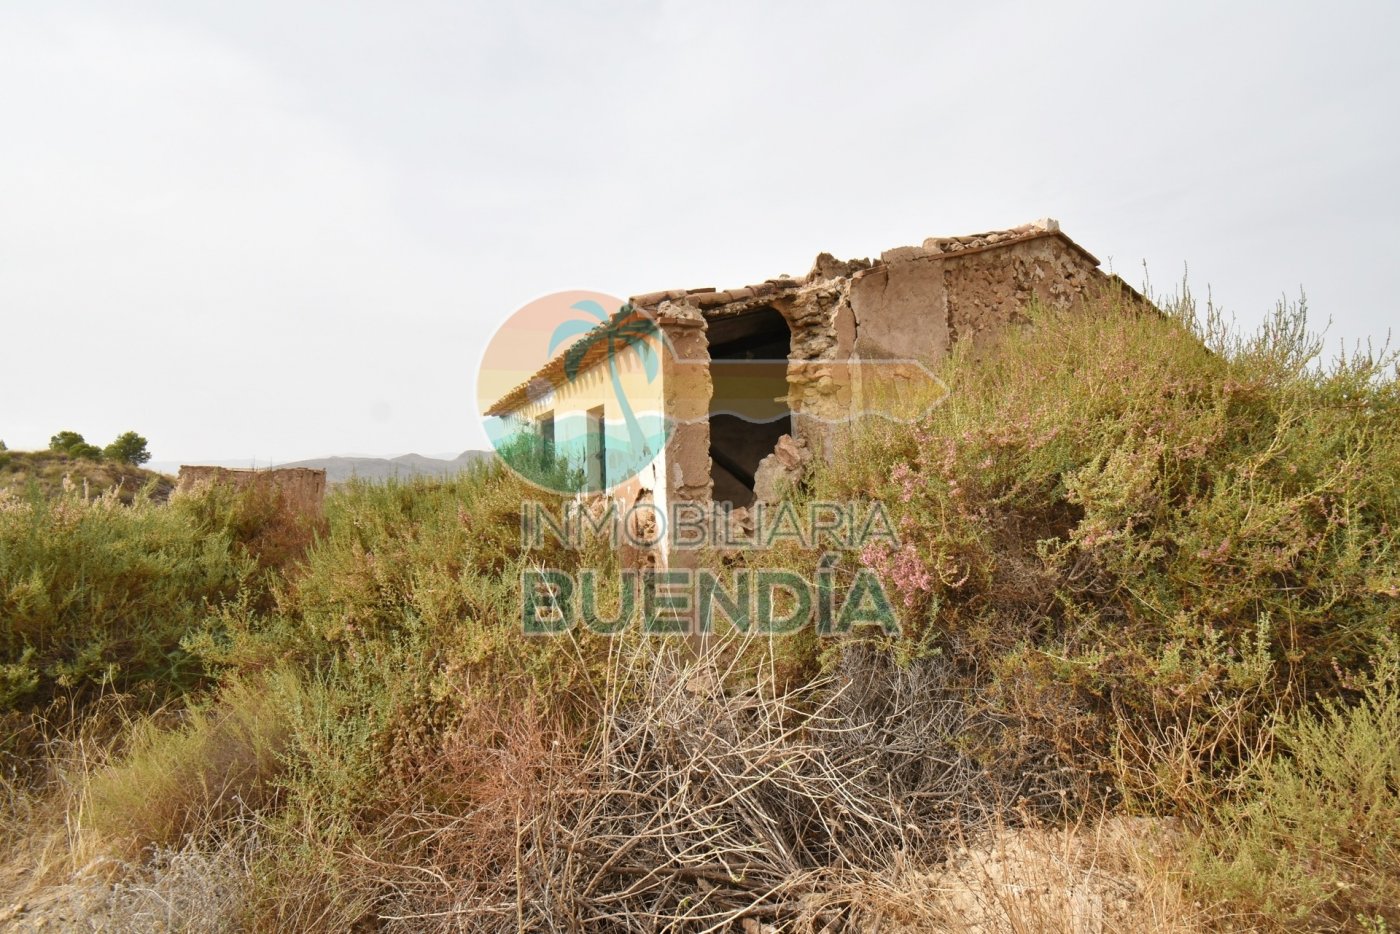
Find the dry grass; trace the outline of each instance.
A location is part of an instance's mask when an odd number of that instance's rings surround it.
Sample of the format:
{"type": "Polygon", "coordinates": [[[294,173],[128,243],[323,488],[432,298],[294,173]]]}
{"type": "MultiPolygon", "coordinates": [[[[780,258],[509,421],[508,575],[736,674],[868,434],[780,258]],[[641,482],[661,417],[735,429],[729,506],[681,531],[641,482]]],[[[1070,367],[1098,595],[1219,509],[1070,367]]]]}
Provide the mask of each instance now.
{"type": "Polygon", "coordinates": [[[36,484],[45,495],[57,495],[67,486],[80,490],[88,497],[97,497],[111,492],[124,503],[129,504],[144,490],[156,501],[166,501],[174,487],[174,480],[167,475],[128,464],[73,457],[65,453],[52,451],[0,451],[0,486],[23,492],[30,484],[36,484]]]}
{"type": "Polygon", "coordinates": [[[68,734],[49,747],[53,772],[45,795],[10,795],[11,865],[26,864],[23,885],[8,885],[0,904],[23,903],[15,924],[110,930],[643,931],[1107,932],[1248,929],[1253,923],[1191,901],[1178,854],[1184,833],[1158,820],[1118,818],[1067,823],[1044,820],[1024,782],[1007,783],[1000,763],[980,761],[961,747],[979,727],[966,704],[947,688],[937,659],[900,667],[858,653],[828,678],[784,688],[772,669],[739,667],[756,649],[720,643],[698,662],[655,643],[615,648],[591,726],[571,726],[529,704],[483,704],[443,735],[415,778],[378,800],[371,825],[355,834],[303,806],[273,816],[246,767],[258,759],[238,724],[271,692],[226,693],[220,711],[172,722],[158,737],[117,742],[115,730],[68,734]],[[160,842],[135,854],[135,839],[160,842]]]}
{"type": "Polygon", "coordinates": [[[182,711],[174,730],[158,718],[141,718],[127,732],[124,754],[85,772],[79,821],[83,829],[101,839],[103,850],[134,859],[150,848],[179,847],[183,841],[200,839],[235,815],[263,809],[272,804],[290,729],[283,715],[285,686],[296,681],[276,674],[253,683],[230,682],[211,707],[182,711]]]}
{"type": "Polygon", "coordinates": [[[845,906],[856,930],[943,932],[962,934],[1073,932],[1092,934],[1116,932],[1192,932],[1220,924],[1219,912],[1208,912],[1186,895],[1174,857],[1175,835],[1159,822],[1142,819],[1110,818],[1098,824],[1061,827],[997,827],[954,849],[943,864],[926,870],[898,864],[888,872],[836,885],[818,900],[817,906],[845,906]]]}
{"type": "MultiPolygon", "coordinates": [[[[973,725],[966,706],[941,687],[937,661],[885,667],[865,658],[862,678],[836,676],[783,689],[772,670],[739,670],[733,645],[720,644],[696,662],[653,644],[617,650],[595,726],[579,735],[526,710],[496,711],[462,725],[412,796],[394,808],[370,845],[361,840],[338,865],[336,880],[384,929],[396,931],[629,931],[1054,930],[1186,930],[1199,911],[1186,912],[1161,850],[1131,846],[1132,829],[1026,829],[1035,815],[1003,805],[1022,787],[999,784],[997,764],[978,762],[959,747],[973,725]]],[[[275,918],[284,927],[293,919],[285,905],[275,918]]],[[[323,924],[325,907],[311,909],[323,924]]]]}
{"type": "Polygon", "coordinates": [[[242,901],[257,837],[251,810],[269,803],[278,762],[275,754],[287,727],[272,716],[268,685],[251,686],[232,683],[208,710],[142,712],[128,695],[108,695],[82,709],[51,708],[34,714],[9,737],[13,758],[0,786],[0,918],[14,929],[92,929],[135,932],[157,929],[151,920],[160,917],[167,930],[221,930],[236,922],[232,904],[242,901]],[[201,921],[222,916],[222,928],[201,921]]]}
{"type": "Polygon", "coordinates": [[[178,849],[156,849],[140,865],[99,857],[56,884],[30,889],[17,899],[7,898],[0,908],[0,923],[7,922],[6,931],[93,930],[119,934],[145,934],[152,931],[183,931],[209,934],[243,930],[243,912],[255,879],[253,872],[258,840],[253,824],[234,825],[228,838],[200,846],[191,841],[178,849]]]}
{"type": "Polygon", "coordinates": [[[133,717],[126,695],[106,695],[80,712],[55,705],[24,717],[13,713],[9,719],[6,772],[0,786],[0,843],[5,857],[0,863],[0,906],[30,903],[106,862],[101,847],[81,827],[83,790],[90,776],[113,758],[133,717]]]}

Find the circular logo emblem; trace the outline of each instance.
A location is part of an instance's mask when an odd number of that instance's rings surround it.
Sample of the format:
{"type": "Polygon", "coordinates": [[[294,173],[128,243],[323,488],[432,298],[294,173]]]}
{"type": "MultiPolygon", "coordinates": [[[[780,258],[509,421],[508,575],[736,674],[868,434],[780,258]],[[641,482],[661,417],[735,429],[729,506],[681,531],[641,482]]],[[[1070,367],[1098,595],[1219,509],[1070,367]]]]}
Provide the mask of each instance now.
{"type": "Polygon", "coordinates": [[[668,350],[655,318],[614,297],[598,292],[568,291],[542,296],[514,312],[487,343],[478,377],[477,398],[485,432],[498,456],[515,472],[540,488],[567,494],[607,491],[647,470],[663,448],[672,428],[662,405],[661,362],[668,350]]]}

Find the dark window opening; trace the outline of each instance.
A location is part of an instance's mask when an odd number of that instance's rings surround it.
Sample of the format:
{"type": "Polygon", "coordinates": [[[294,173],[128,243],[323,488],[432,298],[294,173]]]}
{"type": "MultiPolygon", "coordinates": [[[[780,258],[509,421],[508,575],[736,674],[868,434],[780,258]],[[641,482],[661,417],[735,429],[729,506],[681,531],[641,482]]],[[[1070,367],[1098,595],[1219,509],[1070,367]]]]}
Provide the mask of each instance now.
{"type": "Polygon", "coordinates": [[[713,388],[709,415],[711,472],[714,483],[713,497],[716,502],[748,507],[754,500],[754,477],[761,460],[773,451],[780,436],[792,432],[792,420],[788,400],[787,366],[792,334],[784,317],[773,308],[761,308],[738,316],[710,319],[707,330],[713,388]]]}
{"type": "Polygon", "coordinates": [[[607,488],[606,437],[605,411],[603,406],[598,406],[587,411],[587,427],[586,466],[587,489],[591,491],[601,491],[607,488]]]}
{"type": "Polygon", "coordinates": [[[541,449],[546,457],[554,457],[555,435],[555,422],[553,412],[540,416],[536,421],[537,430],[541,445],[541,449]]]}

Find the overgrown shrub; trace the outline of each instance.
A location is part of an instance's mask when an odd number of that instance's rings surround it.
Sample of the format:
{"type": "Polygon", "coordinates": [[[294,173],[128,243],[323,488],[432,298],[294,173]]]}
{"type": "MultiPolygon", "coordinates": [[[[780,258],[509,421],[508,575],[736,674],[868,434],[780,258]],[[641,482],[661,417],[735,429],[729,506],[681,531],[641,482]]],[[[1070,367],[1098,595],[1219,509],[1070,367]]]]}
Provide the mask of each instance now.
{"type": "Polygon", "coordinates": [[[911,428],[878,426],[857,432],[817,478],[818,493],[835,498],[879,497],[893,508],[902,537],[900,547],[871,547],[863,557],[898,592],[911,637],[952,652],[992,683],[1004,707],[1023,715],[1066,765],[1096,773],[1148,807],[1188,808],[1254,747],[1270,712],[1337,689],[1336,668],[1359,666],[1400,623],[1400,557],[1394,545],[1400,508],[1400,387],[1393,356],[1366,352],[1319,363],[1320,341],[1308,335],[1304,308],[1280,306],[1254,339],[1235,339],[1212,313],[1198,326],[1189,296],[1165,316],[1109,295],[1071,313],[1032,309],[1033,324],[977,360],[964,351],[945,373],[953,391],[945,403],[911,428]]]}
{"type": "MultiPolygon", "coordinates": [[[[326,525],[319,511],[308,509],[308,504],[298,501],[274,481],[255,474],[251,481],[241,486],[231,483],[207,482],[172,497],[172,508],[208,534],[226,537],[238,551],[252,557],[261,573],[263,591],[275,587],[290,573],[326,525]]],[[[271,602],[263,601],[260,606],[269,607],[271,602]]]]}
{"type": "MultiPolygon", "coordinates": [[[[408,789],[439,787],[423,780],[441,766],[441,743],[479,713],[478,705],[527,702],[560,715],[577,715],[601,678],[608,648],[602,639],[525,639],[520,622],[519,574],[539,562],[567,568],[582,558],[561,548],[531,553],[520,544],[521,500],[544,496],[503,468],[490,465],[454,479],[346,485],[326,500],[328,529],[277,591],[275,609],[263,613],[248,600],[228,602],[188,644],[213,669],[244,677],[290,665],[300,673],[301,701],[283,713],[289,728],[286,808],[271,818],[270,838],[287,847],[274,858],[274,875],[286,883],[343,846],[371,838],[408,789]]],[[[342,891],[337,911],[348,910],[358,896],[342,891]]],[[[601,551],[593,556],[606,567],[617,558],[601,551]]],[[[317,891],[334,892],[337,884],[324,878],[317,891]]],[[[338,864],[314,871],[319,874],[340,872],[338,864]]]]}
{"type": "Polygon", "coordinates": [[[194,687],[203,674],[200,662],[181,646],[181,640],[195,630],[209,608],[234,596],[247,583],[253,564],[231,550],[228,536],[201,529],[179,513],[143,499],[124,507],[113,494],[88,501],[74,490],[49,500],[33,489],[28,496],[0,493],[0,710],[42,704],[58,692],[82,698],[107,690],[125,691],[155,701],[194,687]]]}
{"type": "MultiPolygon", "coordinates": [[[[547,500],[550,510],[562,508],[562,498],[540,492],[497,464],[448,480],[393,481],[382,484],[349,483],[336,491],[326,501],[327,532],[307,553],[297,572],[281,580],[274,613],[259,613],[247,606],[229,605],[199,644],[207,660],[218,666],[257,667],[291,652],[310,669],[345,673],[358,668],[384,678],[406,664],[439,680],[465,678],[477,689],[497,693],[504,678],[536,683],[549,695],[554,674],[543,660],[558,646],[521,639],[520,572],[536,566],[571,567],[582,557],[550,542],[544,550],[527,551],[520,541],[520,507],[525,498],[547,500]]],[[[590,556],[609,566],[616,558],[601,549],[590,556]]]]}
{"type": "Polygon", "coordinates": [[[1252,762],[1240,791],[1217,802],[1193,855],[1193,882],[1199,890],[1223,894],[1283,923],[1325,927],[1378,919],[1391,926],[1400,925],[1400,789],[1400,654],[1391,648],[1360,680],[1359,695],[1352,703],[1330,697],[1291,718],[1276,731],[1277,748],[1252,762]]]}
{"type": "Polygon", "coordinates": [[[108,846],[132,857],[149,847],[178,848],[190,837],[203,836],[228,819],[268,808],[276,794],[275,781],[284,768],[283,756],[293,727],[287,714],[301,705],[302,685],[294,672],[272,672],[253,681],[230,681],[210,703],[189,709],[174,729],[156,719],[139,719],[130,730],[124,754],[89,778],[83,811],[84,825],[97,833],[108,846]]]}

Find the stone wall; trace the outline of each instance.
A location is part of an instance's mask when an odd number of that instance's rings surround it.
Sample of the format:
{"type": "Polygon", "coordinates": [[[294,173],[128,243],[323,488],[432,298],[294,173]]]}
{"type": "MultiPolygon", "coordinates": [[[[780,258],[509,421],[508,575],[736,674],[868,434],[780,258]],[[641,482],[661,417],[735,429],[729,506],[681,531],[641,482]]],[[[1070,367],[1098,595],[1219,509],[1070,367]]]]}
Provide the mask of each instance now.
{"type": "Polygon", "coordinates": [[[322,516],[327,473],[321,469],[304,468],[238,469],[213,466],[199,466],[181,465],[175,492],[180,494],[211,484],[227,485],[239,490],[257,487],[277,491],[287,511],[309,518],[318,519],[322,516]]]}
{"type": "Polygon", "coordinates": [[[664,406],[677,427],[657,465],[654,490],[658,505],[685,502],[706,504],[723,491],[712,480],[720,469],[711,462],[708,411],[712,386],[706,328],[768,307],[781,313],[791,332],[785,400],[791,412],[791,435],[761,440],[774,446],[755,474],[760,500],[802,473],[812,459],[830,456],[836,426],[875,403],[879,412],[891,398],[922,404],[919,393],[909,391],[917,380],[923,387],[956,344],[970,344],[974,357],[998,335],[1028,319],[1023,310],[1033,301],[1064,309],[1096,289],[1117,286],[1146,303],[1121,281],[1099,270],[1097,260],[1047,219],[1005,230],[956,237],[928,238],[920,245],[886,250],[876,262],[865,259],[842,261],[820,253],[808,275],[798,280],[785,275],[736,289],[692,288],[647,293],[630,299],[638,309],[657,316],[675,351],[663,378],[664,406]]]}
{"type": "Polygon", "coordinates": [[[1023,310],[1034,298],[1053,307],[1066,308],[1092,288],[1108,282],[1094,258],[1059,235],[1053,228],[1012,236],[995,233],[964,238],[930,238],[923,247],[906,247],[886,252],[879,264],[854,274],[850,281],[850,302],[857,330],[856,351],[864,359],[915,359],[934,364],[942,359],[956,342],[969,341],[980,348],[1009,325],[1025,320],[1023,310]]]}
{"type": "Polygon", "coordinates": [[[1107,277],[1097,269],[1097,262],[1058,237],[1048,236],[1014,242],[1000,248],[950,254],[943,258],[948,343],[971,341],[975,349],[983,348],[1009,325],[1027,320],[1023,311],[1034,299],[1054,308],[1067,308],[1095,287],[1107,283],[1107,277]]]}

